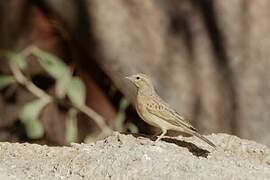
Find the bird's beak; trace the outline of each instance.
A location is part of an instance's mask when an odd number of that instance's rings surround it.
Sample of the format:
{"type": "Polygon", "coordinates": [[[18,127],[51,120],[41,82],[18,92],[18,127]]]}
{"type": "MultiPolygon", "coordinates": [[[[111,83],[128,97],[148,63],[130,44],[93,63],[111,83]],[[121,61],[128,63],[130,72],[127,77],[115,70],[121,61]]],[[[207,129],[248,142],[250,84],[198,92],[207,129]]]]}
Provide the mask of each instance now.
{"type": "Polygon", "coordinates": [[[133,81],[133,78],[130,76],[126,76],[125,78],[131,81],[133,81]]]}

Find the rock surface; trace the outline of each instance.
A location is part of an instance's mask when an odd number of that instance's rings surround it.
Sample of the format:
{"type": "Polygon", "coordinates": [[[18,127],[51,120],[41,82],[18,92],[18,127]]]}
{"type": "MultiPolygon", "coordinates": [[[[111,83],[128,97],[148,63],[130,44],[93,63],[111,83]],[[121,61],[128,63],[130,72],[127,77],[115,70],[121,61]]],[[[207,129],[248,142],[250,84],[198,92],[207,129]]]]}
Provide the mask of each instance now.
{"type": "Polygon", "coordinates": [[[162,141],[155,143],[147,138],[115,133],[113,135],[103,140],[94,143],[84,144],[72,144],[71,147],[51,147],[32,144],[6,143],[0,143],[0,179],[10,180],[17,179],[103,179],[202,179],[246,179],[252,180],[257,179],[270,179],[270,153],[267,147],[248,140],[242,140],[237,137],[224,134],[215,134],[207,136],[219,147],[215,150],[205,144],[198,139],[192,137],[188,138],[181,137],[173,138],[165,137],[162,141]]]}

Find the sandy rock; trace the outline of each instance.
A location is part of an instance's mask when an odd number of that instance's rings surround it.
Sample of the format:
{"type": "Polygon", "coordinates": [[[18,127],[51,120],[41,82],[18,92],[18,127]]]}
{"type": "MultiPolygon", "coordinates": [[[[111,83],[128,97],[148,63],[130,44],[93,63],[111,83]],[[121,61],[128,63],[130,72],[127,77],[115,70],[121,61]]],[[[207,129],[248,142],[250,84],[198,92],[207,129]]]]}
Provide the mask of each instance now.
{"type": "Polygon", "coordinates": [[[242,140],[237,137],[224,134],[215,134],[207,136],[218,146],[217,150],[213,149],[203,142],[193,137],[187,138],[180,137],[176,138],[165,137],[162,141],[155,143],[149,139],[144,137],[135,137],[132,135],[126,135],[115,133],[113,135],[103,140],[88,144],[72,144],[71,147],[51,147],[32,144],[6,143],[0,143],[0,179],[56,179],[190,179],[246,179],[252,180],[257,179],[270,179],[270,153],[267,147],[248,140],[242,140]]]}

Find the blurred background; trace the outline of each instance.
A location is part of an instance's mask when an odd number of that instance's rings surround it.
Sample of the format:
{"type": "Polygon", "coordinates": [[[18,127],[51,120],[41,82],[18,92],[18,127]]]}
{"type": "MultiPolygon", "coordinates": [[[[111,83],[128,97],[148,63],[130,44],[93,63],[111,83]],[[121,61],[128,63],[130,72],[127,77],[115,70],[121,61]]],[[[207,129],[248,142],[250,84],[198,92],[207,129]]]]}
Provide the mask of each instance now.
{"type": "Polygon", "coordinates": [[[245,0],[216,1],[212,0],[110,0],[105,1],[95,0],[10,0],[0,2],[0,131],[0,140],[14,142],[30,142],[53,145],[65,145],[71,142],[88,142],[103,138],[113,130],[152,135],[157,131],[141,121],[134,109],[135,88],[123,77],[143,71],[151,77],[160,96],[185,117],[203,134],[218,133],[228,133],[265,144],[270,145],[270,38],[270,1],[266,0],[249,1],[245,0]]]}

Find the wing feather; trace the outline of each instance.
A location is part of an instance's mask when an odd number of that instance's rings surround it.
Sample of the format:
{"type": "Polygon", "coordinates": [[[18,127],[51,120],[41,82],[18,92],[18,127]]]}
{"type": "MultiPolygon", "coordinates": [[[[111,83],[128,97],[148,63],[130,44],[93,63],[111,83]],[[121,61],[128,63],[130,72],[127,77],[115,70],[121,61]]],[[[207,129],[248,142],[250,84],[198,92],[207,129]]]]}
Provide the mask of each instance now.
{"type": "Polygon", "coordinates": [[[164,101],[159,98],[158,100],[157,97],[150,100],[147,105],[147,110],[152,114],[164,120],[173,125],[190,129],[194,131],[196,131],[196,129],[186,120],[174,110],[170,108],[169,107],[164,101]]]}

